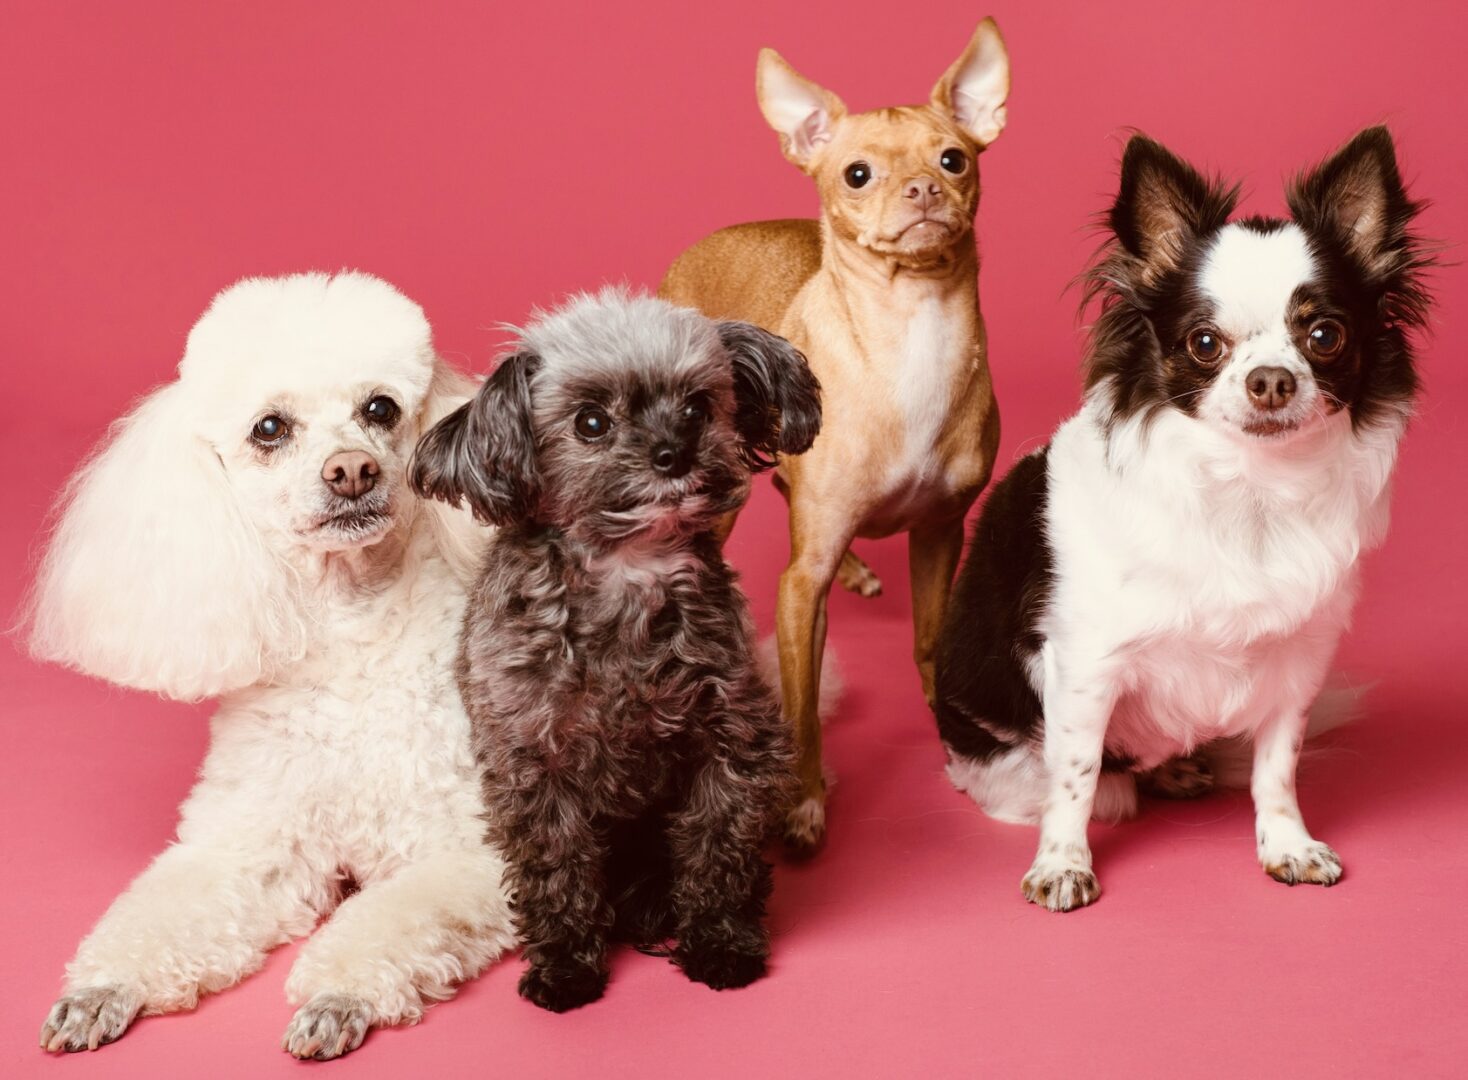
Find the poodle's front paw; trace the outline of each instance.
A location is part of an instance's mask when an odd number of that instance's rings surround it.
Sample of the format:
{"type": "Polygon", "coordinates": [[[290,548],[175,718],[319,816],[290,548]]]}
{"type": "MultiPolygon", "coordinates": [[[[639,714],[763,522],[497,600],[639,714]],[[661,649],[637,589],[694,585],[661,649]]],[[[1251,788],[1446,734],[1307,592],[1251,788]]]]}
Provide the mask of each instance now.
{"type": "Polygon", "coordinates": [[[349,995],[322,993],[316,995],[298,1010],[286,1030],[282,1042],[282,1048],[298,1059],[328,1060],[342,1056],[360,1046],[371,1024],[371,1009],[366,1001],[349,995]]]}
{"type": "Polygon", "coordinates": [[[763,951],[752,951],[726,945],[703,945],[692,949],[679,948],[674,953],[673,959],[690,980],[704,984],[715,990],[721,990],[745,987],[766,973],[766,959],[763,951]]]}
{"type": "Polygon", "coordinates": [[[1267,873],[1276,880],[1292,886],[1299,883],[1308,883],[1331,886],[1341,879],[1343,869],[1338,855],[1326,844],[1313,840],[1293,850],[1270,850],[1268,845],[1261,846],[1260,857],[1261,864],[1267,873]]]}
{"type": "Polygon", "coordinates": [[[537,1006],[556,1013],[562,1013],[585,1005],[600,998],[604,992],[609,978],[607,970],[576,963],[554,964],[532,963],[521,977],[518,988],[520,995],[537,1006]]]}
{"type": "Polygon", "coordinates": [[[48,1052],[94,1050],[114,1041],[124,1033],[142,1008],[142,994],[116,985],[106,985],[73,991],[59,999],[52,1007],[41,1030],[40,1046],[48,1052]]]}
{"type": "Polygon", "coordinates": [[[1089,852],[1071,850],[1071,846],[1064,850],[1039,855],[1021,882],[1021,891],[1025,899],[1051,911],[1062,912],[1088,905],[1100,896],[1099,884],[1089,865],[1089,852]]]}

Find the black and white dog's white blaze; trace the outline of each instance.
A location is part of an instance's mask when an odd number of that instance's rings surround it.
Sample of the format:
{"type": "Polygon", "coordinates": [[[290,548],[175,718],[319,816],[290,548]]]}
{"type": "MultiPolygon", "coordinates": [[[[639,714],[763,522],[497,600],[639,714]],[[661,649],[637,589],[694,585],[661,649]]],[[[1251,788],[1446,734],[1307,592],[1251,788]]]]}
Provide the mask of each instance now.
{"type": "Polygon", "coordinates": [[[1084,405],[1043,450],[1020,461],[988,498],[951,601],[938,659],[936,712],[953,782],[997,819],[1041,823],[1039,852],[1021,887],[1026,898],[1056,911],[1084,905],[1099,895],[1085,832],[1089,818],[1119,819],[1135,812],[1139,777],[1165,793],[1192,794],[1210,786],[1203,747],[1225,737],[1252,736],[1258,856],[1266,871],[1281,881],[1333,884],[1342,872],[1334,851],[1308,834],[1296,804],[1294,773],[1309,716],[1354,603],[1358,555],[1385,535],[1391,472],[1417,386],[1409,334],[1424,324],[1429,302],[1420,278],[1429,261],[1410,226],[1420,207],[1405,194],[1388,131],[1373,127],[1288,187],[1289,219],[1231,218],[1238,188],[1205,177],[1149,138],[1135,136],[1125,149],[1108,242],[1087,278],[1087,299],[1100,302],[1089,345],[1084,405]]]}

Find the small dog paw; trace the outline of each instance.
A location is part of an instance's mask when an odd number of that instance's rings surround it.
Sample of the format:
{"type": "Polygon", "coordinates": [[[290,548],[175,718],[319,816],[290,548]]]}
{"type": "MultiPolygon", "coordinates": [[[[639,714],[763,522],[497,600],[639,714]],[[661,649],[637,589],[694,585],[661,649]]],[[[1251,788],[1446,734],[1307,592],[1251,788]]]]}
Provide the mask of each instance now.
{"type": "Polygon", "coordinates": [[[298,1010],[286,1030],[282,1040],[282,1048],[298,1059],[328,1060],[342,1056],[360,1046],[371,1024],[371,1009],[364,1000],[348,995],[322,993],[315,996],[298,1010]]]}
{"type": "Polygon", "coordinates": [[[1100,895],[1099,884],[1093,872],[1087,867],[1038,859],[1023,879],[1021,885],[1022,894],[1026,900],[1056,912],[1068,911],[1093,903],[1100,895]]]}
{"type": "Polygon", "coordinates": [[[1210,765],[1201,756],[1174,757],[1161,765],[1142,774],[1139,778],[1139,785],[1146,794],[1158,797],[1174,799],[1185,799],[1198,797],[1212,790],[1214,786],[1214,779],[1210,765]]]}
{"type": "Polygon", "coordinates": [[[1308,883],[1330,886],[1340,880],[1343,870],[1339,857],[1330,847],[1323,843],[1314,841],[1297,851],[1285,853],[1261,853],[1261,863],[1266,872],[1276,880],[1289,885],[1308,883]]]}
{"type": "Polygon", "coordinates": [[[608,971],[581,965],[557,965],[532,964],[523,974],[517,987],[521,996],[532,1003],[551,1012],[562,1013],[585,1005],[602,997],[608,982],[608,971]]]}
{"type": "Polygon", "coordinates": [[[825,806],[823,800],[815,797],[805,797],[786,816],[783,835],[784,845],[788,854],[798,858],[808,857],[816,853],[823,844],[825,836],[825,806]]]}
{"type": "Polygon", "coordinates": [[[107,985],[79,990],[63,996],[54,1004],[41,1029],[40,1046],[48,1052],[94,1050],[114,1041],[124,1033],[139,1012],[142,1002],[141,994],[115,985],[107,985]]]}
{"type": "Polygon", "coordinates": [[[691,981],[705,984],[715,990],[733,989],[746,986],[764,975],[767,969],[764,953],[717,947],[704,946],[693,950],[676,950],[673,959],[691,981]]]}
{"type": "Polygon", "coordinates": [[[848,551],[842,559],[837,572],[837,579],[842,588],[866,598],[871,598],[881,595],[883,587],[881,580],[862,559],[848,551]]]}

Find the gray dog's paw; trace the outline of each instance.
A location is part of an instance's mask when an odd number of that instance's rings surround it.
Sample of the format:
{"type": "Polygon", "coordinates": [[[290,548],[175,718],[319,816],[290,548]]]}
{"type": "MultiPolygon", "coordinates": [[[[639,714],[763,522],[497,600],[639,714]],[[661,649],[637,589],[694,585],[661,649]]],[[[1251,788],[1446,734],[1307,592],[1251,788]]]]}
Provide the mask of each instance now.
{"type": "Polygon", "coordinates": [[[139,1012],[142,1004],[141,994],[115,984],[81,989],[65,995],[54,1004],[41,1030],[40,1047],[49,1052],[94,1050],[115,1040],[123,1034],[139,1012]]]}
{"type": "Polygon", "coordinates": [[[371,1024],[371,1010],[366,1001],[351,996],[322,993],[315,996],[298,1010],[285,1032],[282,1042],[282,1048],[299,1059],[328,1060],[339,1057],[361,1045],[371,1024]]]}

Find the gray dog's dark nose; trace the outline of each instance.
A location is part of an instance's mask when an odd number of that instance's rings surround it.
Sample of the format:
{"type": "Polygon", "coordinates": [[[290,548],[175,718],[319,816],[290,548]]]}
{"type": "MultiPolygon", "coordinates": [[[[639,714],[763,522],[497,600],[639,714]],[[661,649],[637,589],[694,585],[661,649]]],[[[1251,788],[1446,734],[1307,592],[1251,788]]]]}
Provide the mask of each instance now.
{"type": "Polygon", "coordinates": [[[1286,369],[1275,367],[1259,367],[1250,371],[1246,377],[1246,389],[1253,404],[1259,408],[1272,411],[1282,408],[1292,399],[1296,391],[1296,381],[1294,375],[1286,369]]]}
{"type": "Polygon", "coordinates": [[[375,459],[363,451],[348,451],[335,454],[328,458],[323,467],[321,477],[333,493],[341,497],[355,499],[372,490],[379,474],[379,466],[375,459]]]}
{"type": "Polygon", "coordinates": [[[690,455],[687,448],[664,442],[653,446],[651,454],[651,463],[654,469],[665,475],[673,477],[682,476],[688,472],[690,465],[690,455]]]}

